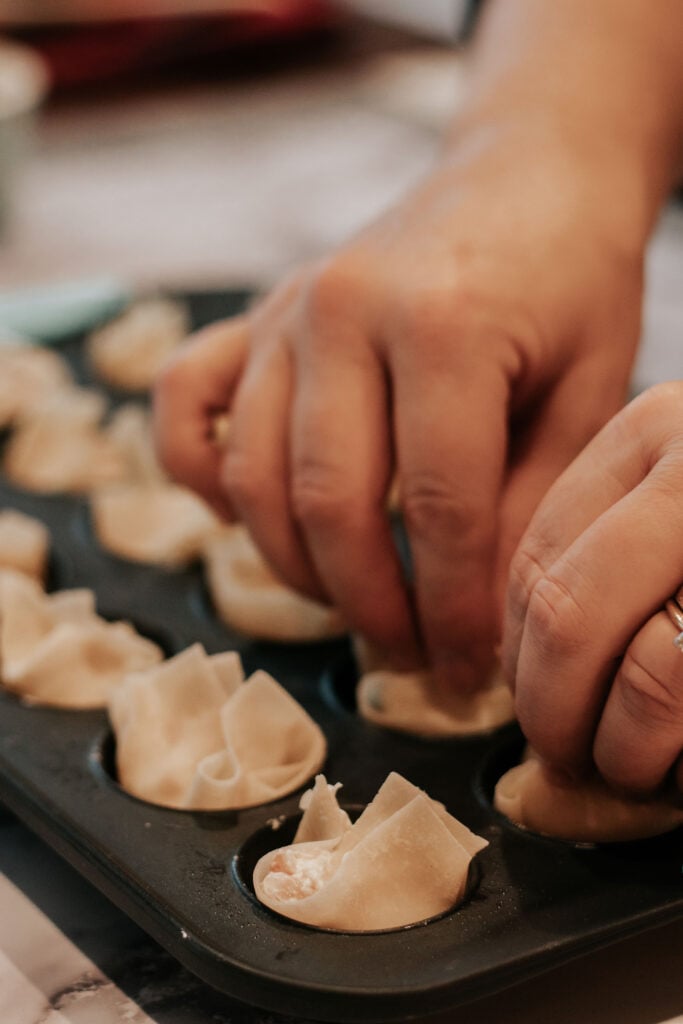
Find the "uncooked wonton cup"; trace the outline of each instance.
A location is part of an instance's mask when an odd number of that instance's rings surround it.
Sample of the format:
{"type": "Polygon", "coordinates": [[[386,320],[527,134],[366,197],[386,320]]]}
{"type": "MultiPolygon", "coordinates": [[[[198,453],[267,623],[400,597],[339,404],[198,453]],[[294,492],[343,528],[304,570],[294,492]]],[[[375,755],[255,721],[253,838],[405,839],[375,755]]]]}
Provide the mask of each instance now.
{"type": "Polygon", "coordinates": [[[43,404],[50,401],[56,393],[70,388],[73,383],[70,371],[65,361],[54,351],[25,342],[1,342],[0,347],[0,428],[4,428],[40,409],[43,404]]]}
{"type": "Polygon", "coordinates": [[[162,652],[153,642],[139,635],[130,624],[123,622],[109,623],[96,615],[93,591],[84,589],[68,590],[45,594],[37,582],[20,573],[7,570],[0,573],[0,655],[2,684],[30,703],[75,708],[104,707],[111,692],[127,672],[147,668],[161,660],[162,652]]]}
{"type": "Polygon", "coordinates": [[[190,327],[188,314],[184,305],[173,300],[158,297],[139,300],[129,307],[121,316],[94,332],[87,341],[87,350],[90,362],[98,376],[112,386],[126,391],[141,392],[151,387],[164,363],[187,335],[190,327]]]}
{"type": "Polygon", "coordinates": [[[363,675],[358,684],[356,696],[359,713],[373,723],[393,730],[430,738],[448,738],[488,731],[514,720],[514,698],[499,669],[484,688],[470,694],[460,694],[454,691],[446,700],[441,694],[437,700],[430,674],[426,672],[398,672],[387,669],[377,669],[363,675]]]}
{"type": "Polygon", "coordinates": [[[102,395],[86,389],[71,388],[57,393],[37,411],[19,421],[5,451],[3,467],[6,474],[14,483],[28,490],[45,493],[71,492],[80,493],[121,478],[125,471],[125,462],[117,445],[100,423],[106,409],[106,401],[102,395]]]}
{"type": "Polygon", "coordinates": [[[12,569],[41,581],[45,579],[50,540],[48,528],[39,520],[13,509],[2,509],[0,513],[0,569],[12,569]]]}
{"type": "Polygon", "coordinates": [[[230,627],[248,636],[281,642],[306,642],[320,640],[342,635],[346,632],[345,624],[336,610],[308,599],[285,585],[272,573],[244,526],[227,526],[209,538],[204,546],[205,573],[212,600],[221,619],[230,627]]]}
{"type": "Polygon", "coordinates": [[[96,537],[104,549],[123,559],[170,568],[179,568],[189,564],[198,558],[207,537],[219,528],[219,522],[207,504],[197,495],[185,488],[176,485],[163,483],[147,485],[116,485],[98,490],[91,495],[91,513],[96,537]]]}
{"type": "Polygon", "coordinates": [[[447,813],[444,807],[396,773],[391,773],[372,801],[353,825],[336,803],[336,786],[329,786],[322,775],[317,777],[313,791],[302,798],[303,816],[292,845],[265,854],[255,866],[253,881],[257,899],[279,914],[311,926],[353,932],[399,928],[435,917],[455,907],[465,895],[471,858],[489,844],[447,813]]]}
{"type": "Polygon", "coordinates": [[[494,802],[495,808],[518,826],[543,835],[578,842],[600,843],[629,841],[659,835],[683,825],[683,808],[661,797],[647,801],[628,800],[615,793],[598,777],[575,784],[557,784],[538,758],[533,756],[502,775],[495,789],[494,802]]]}
{"type": "Polygon", "coordinates": [[[149,412],[130,402],[118,410],[108,427],[108,437],[115,442],[125,465],[123,480],[93,490],[90,497],[93,527],[98,540],[104,549],[123,559],[170,568],[181,568],[198,558],[208,537],[219,529],[219,520],[206,503],[193,491],[170,482],[157,460],[152,435],[149,412]]]}
{"type": "Polygon", "coordinates": [[[209,656],[198,643],[153,670],[130,675],[112,695],[108,710],[116,738],[116,763],[120,786],[139,798],[176,809],[219,810],[242,808],[272,801],[297,789],[315,774],[326,756],[326,742],[320,729],[300,705],[268,674],[259,670],[245,681],[239,656],[235,651],[209,656]]]}

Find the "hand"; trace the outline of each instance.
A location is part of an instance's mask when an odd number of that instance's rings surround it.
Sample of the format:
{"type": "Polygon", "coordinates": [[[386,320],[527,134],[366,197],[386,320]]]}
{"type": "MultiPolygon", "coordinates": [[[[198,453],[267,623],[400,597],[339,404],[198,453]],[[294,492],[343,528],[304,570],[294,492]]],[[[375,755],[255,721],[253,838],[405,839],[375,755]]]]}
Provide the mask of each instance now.
{"type": "Polygon", "coordinates": [[[228,503],[245,522],[273,568],[295,588],[338,605],[348,622],[405,667],[426,654],[442,684],[470,689],[481,683],[491,662],[509,559],[540,497],[563,468],[622,403],[639,329],[642,243],[634,243],[620,217],[630,206],[617,200],[618,179],[584,156],[579,161],[545,126],[485,128],[400,205],[328,259],[289,280],[241,320],[218,325],[192,343],[166,370],[156,396],[157,431],[162,459],[176,478],[195,487],[224,512],[228,503]],[[416,569],[414,593],[409,592],[399,566],[385,509],[393,472],[399,474],[401,503],[416,569]],[[223,459],[210,440],[209,416],[228,405],[233,410],[229,446],[223,459]]]}
{"type": "Polygon", "coordinates": [[[519,721],[532,745],[548,763],[576,775],[594,763],[608,783],[640,795],[655,791],[674,767],[679,789],[683,790],[683,652],[672,643],[678,631],[662,607],[683,583],[683,381],[657,386],[634,401],[610,422],[558,480],[542,502],[512,562],[505,623],[504,664],[510,679],[515,679],[519,721]]]}

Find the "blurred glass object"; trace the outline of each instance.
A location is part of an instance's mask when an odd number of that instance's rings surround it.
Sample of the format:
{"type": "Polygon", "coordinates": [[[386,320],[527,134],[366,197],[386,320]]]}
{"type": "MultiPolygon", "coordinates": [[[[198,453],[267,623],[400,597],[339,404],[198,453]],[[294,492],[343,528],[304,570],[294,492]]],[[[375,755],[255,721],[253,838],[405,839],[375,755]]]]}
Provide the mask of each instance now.
{"type": "Polygon", "coordinates": [[[44,63],[38,55],[28,48],[0,39],[0,242],[10,221],[15,185],[23,163],[30,147],[35,114],[47,92],[49,77],[44,63]]]}

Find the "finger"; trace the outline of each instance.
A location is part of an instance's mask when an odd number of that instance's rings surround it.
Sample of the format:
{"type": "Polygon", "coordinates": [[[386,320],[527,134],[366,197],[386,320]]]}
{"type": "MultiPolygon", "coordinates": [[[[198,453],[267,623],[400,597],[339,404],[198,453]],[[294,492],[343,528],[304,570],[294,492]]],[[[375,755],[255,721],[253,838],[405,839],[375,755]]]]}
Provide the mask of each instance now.
{"type": "Polygon", "coordinates": [[[412,665],[417,661],[417,643],[412,615],[387,512],[387,498],[393,466],[387,387],[383,368],[362,332],[357,332],[347,323],[322,323],[297,352],[297,388],[292,421],[292,503],[308,549],[327,593],[351,625],[390,657],[397,667],[412,665]]]}
{"type": "Polygon", "coordinates": [[[554,482],[611,416],[624,404],[624,381],[612,381],[613,374],[606,374],[603,366],[594,359],[584,359],[556,383],[543,398],[542,402],[526,410],[524,418],[517,416],[511,423],[508,465],[501,505],[496,575],[497,602],[502,620],[510,564],[513,555],[539,504],[554,482]],[[606,386],[600,379],[606,377],[609,382],[606,386]]]}
{"type": "Polygon", "coordinates": [[[679,543],[683,526],[683,510],[677,496],[678,471],[676,465],[662,461],[639,486],[601,516],[558,558],[533,587],[528,604],[517,667],[517,710],[520,723],[531,743],[549,763],[571,770],[590,764],[594,732],[616,663],[640,627],[661,605],[664,596],[674,591],[683,577],[683,549],[679,543]]]}
{"type": "MultiPolygon", "coordinates": [[[[639,417],[633,414],[635,402],[626,415],[622,414],[609,422],[553,484],[539,506],[511,561],[505,603],[502,655],[503,670],[511,684],[515,684],[520,649],[530,599],[535,587],[554,563],[591,524],[638,485],[649,470],[652,461],[644,449],[639,417]]],[[[546,443],[553,444],[550,435],[546,432],[546,443]]],[[[561,429],[561,423],[554,423],[553,428],[561,429]]]]}
{"type": "Polygon", "coordinates": [[[663,782],[683,750],[683,652],[672,643],[678,632],[665,611],[661,611],[648,620],[638,632],[626,651],[611,688],[595,738],[594,757],[598,769],[609,783],[635,793],[644,794],[655,791],[663,782]]]}
{"type": "Polygon", "coordinates": [[[166,365],[155,387],[153,405],[153,421],[156,445],[162,464],[178,482],[192,488],[213,505],[220,514],[229,517],[230,508],[221,489],[219,476],[222,453],[213,433],[213,420],[229,409],[233,393],[244,363],[248,342],[247,320],[243,317],[209,326],[191,337],[178,354],[166,365]]]}
{"type": "Polygon", "coordinates": [[[291,514],[288,493],[289,465],[289,424],[292,395],[292,369],[290,351],[281,341],[272,341],[268,344],[257,346],[244,372],[234,401],[229,441],[221,469],[221,481],[231,503],[247,526],[254,540],[274,570],[288,584],[320,600],[326,597],[291,514]]]}
{"type": "Polygon", "coordinates": [[[493,359],[467,359],[463,348],[450,345],[446,351],[438,344],[431,350],[428,337],[423,345],[402,347],[393,369],[398,466],[403,509],[414,567],[417,604],[422,629],[438,688],[469,690],[481,686],[491,667],[497,629],[492,583],[493,563],[497,532],[497,509],[507,442],[506,415],[508,397],[506,376],[493,359]]]}

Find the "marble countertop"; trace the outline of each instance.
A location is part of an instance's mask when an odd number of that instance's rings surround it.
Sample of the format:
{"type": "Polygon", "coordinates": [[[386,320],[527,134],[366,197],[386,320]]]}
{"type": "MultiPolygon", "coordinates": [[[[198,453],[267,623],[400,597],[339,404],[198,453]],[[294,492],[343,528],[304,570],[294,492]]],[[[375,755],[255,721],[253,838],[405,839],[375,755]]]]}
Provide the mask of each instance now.
{"type": "MultiPolygon", "coordinates": [[[[22,176],[13,228],[0,247],[0,277],[3,289],[113,273],[134,285],[195,287],[270,282],[293,265],[325,251],[399,196],[431,163],[460,86],[462,67],[449,51],[405,44],[403,49],[367,52],[256,81],[219,82],[146,91],[137,97],[85,98],[48,109],[42,125],[37,157],[22,176]]],[[[276,1024],[277,1017],[230,1002],[196,980],[17,821],[0,813],[0,1024],[276,1024]]],[[[511,1024],[553,1019],[554,1024],[646,1024],[683,1020],[683,921],[613,945],[502,993],[431,1020],[511,1024]]],[[[633,387],[683,375],[683,209],[672,207],[663,219],[650,253],[644,339],[633,387]]]]}

